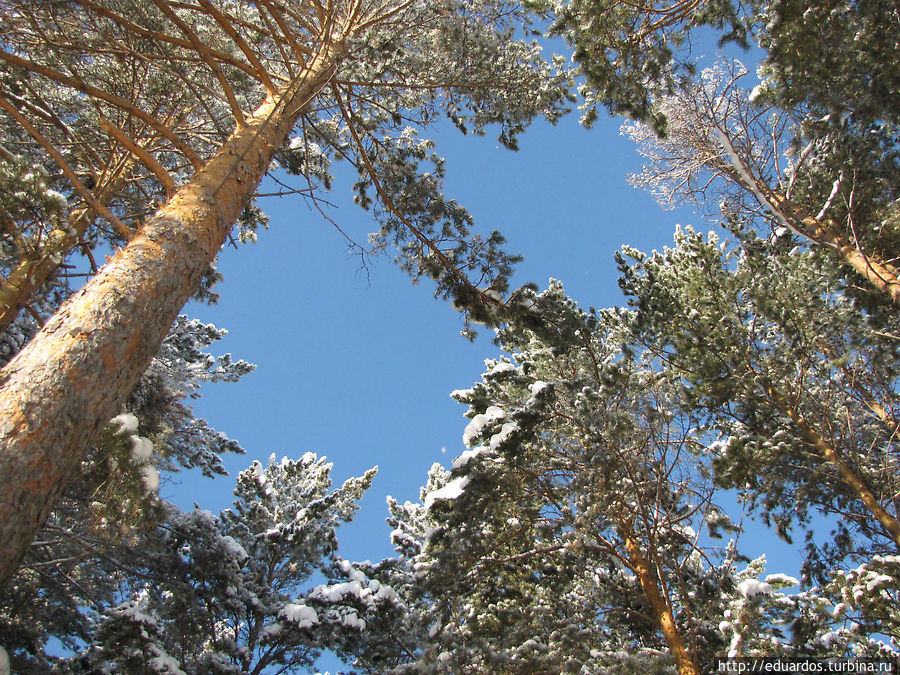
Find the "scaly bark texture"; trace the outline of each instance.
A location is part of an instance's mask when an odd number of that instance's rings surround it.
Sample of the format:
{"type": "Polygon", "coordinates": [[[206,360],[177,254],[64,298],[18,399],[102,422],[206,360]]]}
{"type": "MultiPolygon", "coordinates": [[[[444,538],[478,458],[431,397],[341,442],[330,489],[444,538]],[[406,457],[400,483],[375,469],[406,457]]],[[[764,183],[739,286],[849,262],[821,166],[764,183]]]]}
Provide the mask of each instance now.
{"type": "Polygon", "coordinates": [[[0,372],[0,587],[11,578],[28,546],[94,438],[116,414],[157,351],[178,311],[198,288],[203,275],[224,242],[232,226],[262,178],[275,151],[282,145],[303,107],[329,82],[345,52],[344,40],[328,40],[316,56],[310,58],[301,79],[277,96],[269,96],[200,171],[162,207],[131,242],[54,316],[20,354],[0,372]]]}

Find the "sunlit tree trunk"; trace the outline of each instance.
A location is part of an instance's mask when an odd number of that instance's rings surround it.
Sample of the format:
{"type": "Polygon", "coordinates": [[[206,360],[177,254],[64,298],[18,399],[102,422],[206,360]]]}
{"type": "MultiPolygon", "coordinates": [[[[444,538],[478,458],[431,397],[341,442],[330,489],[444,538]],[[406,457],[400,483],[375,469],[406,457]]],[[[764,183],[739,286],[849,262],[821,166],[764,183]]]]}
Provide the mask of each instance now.
{"type": "Polygon", "coordinates": [[[200,285],[201,278],[219,251],[232,226],[260,182],[275,151],[282,145],[304,106],[330,81],[345,49],[342,39],[324,43],[318,54],[310,58],[302,75],[276,96],[269,96],[185,187],[179,190],[93,280],[73,296],[19,355],[0,372],[0,586],[10,579],[30,542],[92,442],[119,409],[154,356],[179,310],[200,285]]]}
{"type": "Polygon", "coordinates": [[[660,587],[659,577],[643,553],[639,542],[628,526],[620,527],[620,535],[623,539],[628,557],[667,645],[675,660],[679,675],[700,675],[700,672],[677,627],[671,607],[660,587]]]}
{"type": "Polygon", "coordinates": [[[799,225],[798,232],[818,244],[834,250],[841,259],[845,263],[884,294],[888,295],[894,304],[900,305],[900,281],[896,267],[890,263],[881,255],[864,253],[859,246],[839,234],[833,226],[813,216],[804,216],[793,213],[790,202],[782,196],[773,192],[770,196],[770,201],[783,211],[790,214],[792,220],[799,225]]]}
{"type": "Polygon", "coordinates": [[[793,405],[776,392],[769,390],[777,408],[789,417],[796,424],[811,447],[838,470],[842,480],[863,503],[872,515],[881,525],[898,547],[900,547],[900,521],[888,512],[868,486],[863,477],[845,458],[842,452],[823,438],[793,405]]]}

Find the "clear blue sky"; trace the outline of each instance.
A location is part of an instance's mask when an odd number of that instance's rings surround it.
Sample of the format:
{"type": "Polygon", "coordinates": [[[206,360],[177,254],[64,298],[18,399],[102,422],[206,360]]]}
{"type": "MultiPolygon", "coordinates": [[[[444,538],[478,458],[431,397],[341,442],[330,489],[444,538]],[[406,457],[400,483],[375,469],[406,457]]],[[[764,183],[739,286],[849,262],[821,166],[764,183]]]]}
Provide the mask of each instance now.
{"type": "MultiPolygon", "coordinates": [[[[225,277],[218,306],[189,306],[188,313],[231,331],[214,349],[258,364],[257,370],[238,383],[209,385],[193,408],[217,429],[240,441],[249,454],[225,459],[233,475],[257,459],[265,463],[270,455],[296,457],[311,450],[332,460],[335,484],[376,464],[380,470],[355,522],[339,531],[342,556],[352,560],[375,560],[391,555],[385,496],[414,501],[432,462],[450,463],[463,449],[464,407],[449,398],[450,390],[472,386],[483,371],[483,359],[500,354],[486,333],[473,345],[459,335],[463,320],[446,303],[435,300],[428,281],[416,286],[385,257],[361,271],[359,258],[348,253],[344,238],[299,197],[262,202],[272,221],[257,243],[224,250],[218,267],[225,277]]],[[[675,223],[711,227],[691,211],[663,212],[650,196],[627,185],[626,174],[639,169],[641,161],[631,142],[619,135],[620,120],[601,118],[590,132],[580,127],[577,113],[565,117],[555,128],[540,122],[523,135],[519,153],[500,148],[494,137],[463,136],[448,124],[434,131],[438,154],[447,157],[447,194],[468,207],[480,232],[499,228],[507,237],[509,251],[526,256],[514,280],[518,284],[533,281],[543,289],[551,277],[563,280],[569,294],[585,306],[605,307],[623,303],[612,255],[623,243],[647,250],[671,244],[675,223]]],[[[182,484],[164,484],[161,494],[188,509],[194,502],[214,512],[231,504],[233,477],[212,480],[178,475],[182,484]]],[[[328,199],[337,206],[328,213],[349,234],[362,242],[374,227],[369,215],[351,203],[350,182],[338,180],[328,199]]],[[[752,556],[772,546],[782,551],[769,557],[771,571],[797,572],[798,559],[768,531],[742,541],[752,556]]]]}

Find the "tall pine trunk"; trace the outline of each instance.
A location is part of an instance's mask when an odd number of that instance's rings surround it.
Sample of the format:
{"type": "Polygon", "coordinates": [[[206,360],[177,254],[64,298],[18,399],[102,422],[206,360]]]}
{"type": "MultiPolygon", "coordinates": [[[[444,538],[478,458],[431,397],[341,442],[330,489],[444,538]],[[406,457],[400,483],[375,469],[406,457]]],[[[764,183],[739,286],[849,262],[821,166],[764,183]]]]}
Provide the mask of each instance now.
{"type": "Polygon", "coordinates": [[[21,353],[0,372],[0,588],[12,577],[33,538],[100,431],[115,416],[156,353],[179,310],[198,288],[202,277],[221,248],[235,220],[254,193],[277,149],[282,145],[305,104],[318,94],[331,78],[345,50],[343,41],[325,42],[318,54],[307,63],[302,79],[276,97],[269,97],[193,178],[162,207],[131,242],[81,290],[68,300],[21,353]]]}

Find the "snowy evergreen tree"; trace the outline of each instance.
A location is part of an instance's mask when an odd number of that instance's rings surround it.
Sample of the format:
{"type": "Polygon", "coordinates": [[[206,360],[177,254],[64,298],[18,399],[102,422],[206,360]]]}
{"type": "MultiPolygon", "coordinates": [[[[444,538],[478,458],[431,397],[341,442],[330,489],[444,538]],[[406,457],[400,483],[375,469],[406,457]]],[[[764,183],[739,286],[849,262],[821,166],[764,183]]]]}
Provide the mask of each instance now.
{"type": "Polygon", "coordinates": [[[865,502],[845,475],[851,466],[824,465],[788,413],[762,412],[763,402],[738,392],[715,408],[709,401],[731,382],[712,373],[712,363],[731,370],[735,385],[764,378],[740,372],[724,355],[716,336],[751,328],[766,348],[765,359],[742,342],[733,346],[736,355],[754,354],[771,372],[773,365],[804,370],[802,404],[816,396],[818,425],[827,413],[842,419],[853,413],[856,442],[877,448],[863,466],[861,449],[849,448],[843,435],[840,455],[877,491],[878,501],[897,491],[888,468],[879,463],[891,438],[884,430],[880,447],[862,424],[867,415],[848,402],[860,397],[872,355],[851,335],[865,324],[852,302],[806,300],[821,322],[844,326],[839,335],[855,347],[854,357],[830,365],[843,375],[828,374],[828,386],[856,386],[837,395],[814,383],[815,368],[796,353],[806,333],[779,334],[772,325],[791,316],[777,298],[789,298],[798,313],[801,289],[815,288],[822,272],[800,256],[784,256],[783,268],[766,276],[780,258],[758,251],[728,258],[717,240],[679,231],[677,247],[623,269],[629,294],[648,278],[670,290],[641,294],[634,309],[584,313],[555,285],[544,293],[522,292],[517,301],[528,307],[532,324],[507,327],[498,334],[508,356],[489,361],[481,382],[452,396],[470,406],[464,441],[470,448],[454,461],[452,471],[433,466],[419,504],[389,502],[397,557],[357,569],[391,587],[399,601],[369,624],[374,629],[342,647],[367,673],[711,672],[716,656],[859,656],[895,659],[897,645],[883,640],[896,634],[896,556],[872,553],[895,548],[875,514],[858,515],[865,502]],[[764,558],[742,563],[739,529],[716,502],[717,484],[736,487],[784,532],[796,518],[803,522],[812,512],[841,515],[835,539],[810,560],[818,586],[766,570],[764,558]],[[710,336],[711,343],[681,340],[663,351],[650,341],[646,305],[667,312],[667,337],[687,326],[710,336]],[[726,427],[733,432],[744,410],[751,408],[780,428],[743,425],[742,453],[729,452],[738,443],[713,440],[726,427]],[[739,299],[748,304],[734,321],[696,287],[727,296],[740,285],[739,299]],[[749,312],[761,300],[778,318],[749,312]],[[845,407],[836,413],[822,408],[842,400],[845,407]],[[731,534],[732,542],[716,547],[713,539],[731,534]],[[697,311],[684,307],[689,288],[697,311]],[[842,565],[852,559],[865,562],[849,570],[842,565]],[[691,361],[703,354],[711,363],[691,361]]]}
{"type": "MultiPolygon", "coordinates": [[[[396,675],[428,672],[428,667],[422,665],[441,651],[434,637],[439,626],[437,609],[433,597],[423,580],[431,561],[424,551],[428,534],[437,524],[422,503],[426,495],[443,487],[449,481],[449,472],[439,464],[434,464],[429,472],[427,481],[419,492],[420,502],[400,503],[388,496],[389,524],[392,528],[390,536],[397,555],[374,563],[353,563],[352,572],[358,581],[383,590],[381,595],[390,597],[390,602],[367,602],[361,615],[365,617],[366,631],[343,631],[336,634],[335,651],[360,672],[371,674],[392,673],[396,675]]],[[[350,566],[344,563],[335,569],[339,577],[350,578],[350,566]]]]}
{"type": "MultiPolygon", "coordinates": [[[[68,648],[76,648],[88,638],[92,617],[117,603],[123,577],[134,574],[134,550],[166,514],[156,492],[161,474],[196,468],[209,477],[226,474],[220,454],[227,452],[244,453],[239,444],[210,428],[204,420],[195,418],[185,400],[198,396],[198,389],[205,382],[235,381],[254,367],[227,354],[216,358],[205,351],[226,332],[209,325],[179,317],[160,351],[127,403],[128,412],[116,417],[88,453],[29,550],[20,569],[0,595],[0,643],[10,650],[20,669],[22,653],[30,653],[34,666],[53,662],[44,650],[51,637],[61,641],[68,648]]],[[[2,338],[4,347],[15,349],[10,330],[2,338]]]]}
{"type": "MultiPolygon", "coordinates": [[[[730,246],[711,233],[707,238],[690,230],[678,230],[673,248],[647,255],[628,248],[620,258],[621,283],[635,311],[625,316],[637,344],[653,353],[681,385],[686,406],[712,424],[722,436],[713,449],[718,483],[739,489],[786,538],[792,522],[806,523],[811,511],[836,516],[834,538],[821,557],[826,568],[849,556],[864,561],[874,552],[895,553],[900,542],[896,448],[898,353],[896,316],[867,314],[847,293],[839,270],[825,252],[772,252],[764,241],[747,236],[739,246],[730,246]]],[[[810,571],[814,575],[821,567],[813,554],[810,571]]]]}
{"type": "Polygon", "coordinates": [[[850,570],[834,569],[832,580],[823,587],[814,587],[791,593],[781,592],[784,588],[798,585],[797,579],[781,574],[769,574],[760,582],[765,562],[764,557],[750,562],[736,577],[738,591],[728,603],[720,627],[728,641],[727,656],[875,658],[891,663],[897,660],[897,620],[887,608],[896,606],[896,557],[873,556],[872,562],[850,570]]]}
{"type": "Polygon", "coordinates": [[[666,119],[653,105],[653,97],[662,92],[669,92],[690,78],[694,72],[691,50],[692,34],[700,27],[712,27],[726,39],[746,44],[749,24],[745,6],[730,0],[659,2],[652,0],[624,3],[607,0],[530,0],[526,4],[541,15],[551,19],[550,35],[565,37],[574,49],[574,57],[587,83],[580,89],[585,101],[585,122],[590,125],[598,116],[597,106],[601,105],[613,112],[645,120],[661,132],[665,129],[666,119]]]}
{"type": "Polygon", "coordinates": [[[826,247],[895,305],[900,304],[900,277],[895,263],[898,247],[897,209],[900,75],[894,56],[900,46],[896,25],[896,6],[888,1],[812,3],[795,0],[732,0],[620,3],[609,0],[536,0],[526,4],[553,22],[549,33],[567,38],[586,84],[581,88],[588,125],[597,117],[597,104],[636,120],[625,127],[652,162],[639,181],[658,191],[665,202],[702,198],[717,208],[723,194],[741,214],[769,220],[775,229],[795,233],[801,241],[826,247]],[[712,36],[747,48],[753,40],[763,51],[758,71],[761,84],[743,91],[734,68],[721,66],[697,75],[698,54],[693,45],[712,36]]]}
{"type": "Polygon", "coordinates": [[[431,641],[416,664],[420,672],[631,672],[635,671],[702,673],[723,645],[715,617],[731,589],[731,549],[704,548],[699,542],[711,526],[718,532],[734,528],[711,500],[712,488],[700,448],[701,438],[688,415],[677,414],[664,379],[622,352],[614,314],[581,312],[556,284],[544,293],[523,292],[517,301],[528,306],[534,325],[501,330],[500,339],[510,357],[488,362],[489,369],[472,389],[454,392],[453,397],[468,404],[470,421],[462,438],[469,447],[456,461],[449,477],[434,473],[418,513],[408,506],[393,539],[406,547],[407,567],[418,574],[434,606],[429,616],[431,641]],[[423,515],[428,525],[414,525],[423,515]]]}
{"type": "MultiPolygon", "coordinates": [[[[622,130],[637,143],[640,153],[649,160],[640,174],[630,178],[634,185],[650,190],[666,208],[688,202],[699,206],[715,219],[728,218],[732,228],[770,230],[781,246],[799,245],[825,248],[851,269],[850,279],[862,278],[889,301],[897,302],[898,277],[893,261],[898,239],[896,208],[898,172],[895,140],[881,133],[867,132],[858,138],[848,138],[849,130],[832,128],[826,118],[818,119],[807,109],[785,109],[775,105],[767,95],[768,79],[751,91],[744,83],[750,76],[741,63],[732,60],[705,69],[695,81],[676,92],[659,98],[655,107],[667,118],[667,134],[661,139],[649,125],[634,121],[625,123],[622,130]]],[[[878,294],[856,291],[870,308],[879,304],[878,294]]]]}
{"type": "Polygon", "coordinates": [[[337,546],[336,527],[352,518],[360,498],[372,482],[374,469],[331,490],[331,464],[309,452],[297,460],[271,458],[266,467],[257,462],[238,476],[233,507],[216,516],[207,511],[182,512],[166,504],[166,517],[156,532],[148,534],[133,555],[142,573],[126,577],[131,596],[95,620],[88,648],[69,661],[76,672],[157,673],[259,673],[292,672],[311,666],[320,649],[330,647],[339,631],[364,629],[353,601],[358,598],[390,601],[389,593],[370,585],[371,593],[362,593],[360,584],[309,586],[313,573],[327,571],[334,562],[337,546]]]}

